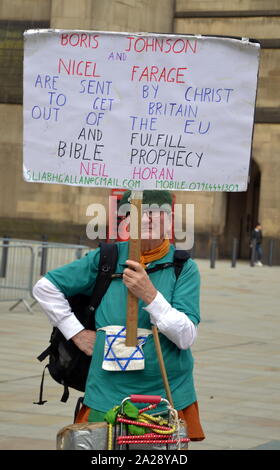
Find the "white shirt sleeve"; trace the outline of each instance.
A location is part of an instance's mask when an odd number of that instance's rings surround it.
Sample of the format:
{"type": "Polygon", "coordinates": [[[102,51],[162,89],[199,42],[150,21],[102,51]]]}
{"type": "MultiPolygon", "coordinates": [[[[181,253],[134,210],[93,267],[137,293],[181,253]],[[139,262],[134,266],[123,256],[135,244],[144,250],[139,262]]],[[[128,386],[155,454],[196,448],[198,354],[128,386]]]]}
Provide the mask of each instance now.
{"type": "Polygon", "coordinates": [[[51,324],[59,329],[64,336],[68,340],[85,328],[80,322],[72,311],[68,302],[64,295],[54,284],[44,277],[37,282],[33,288],[33,293],[34,297],[39,303],[48,317],[51,324]]]}
{"type": "Polygon", "coordinates": [[[176,344],[179,349],[187,349],[191,347],[197,336],[197,328],[185,313],[179,311],[171,306],[167,300],[163,296],[159,291],[154,300],[143,309],[147,310],[150,315],[151,322],[156,325],[160,332],[164,334],[169,339],[176,344]]]}

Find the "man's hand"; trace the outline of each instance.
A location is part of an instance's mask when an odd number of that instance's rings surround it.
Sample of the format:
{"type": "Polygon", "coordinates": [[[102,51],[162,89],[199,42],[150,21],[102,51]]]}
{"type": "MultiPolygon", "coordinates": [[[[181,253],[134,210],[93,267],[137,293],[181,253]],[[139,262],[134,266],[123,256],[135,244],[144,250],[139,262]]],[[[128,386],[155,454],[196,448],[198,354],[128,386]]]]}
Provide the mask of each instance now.
{"type": "Polygon", "coordinates": [[[138,298],[142,299],[147,305],[151,303],[157,295],[157,291],[156,289],[150,280],[145,270],[140,263],[131,260],[127,260],[126,263],[129,267],[124,269],[123,276],[123,281],[127,288],[138,298]]]}
{"type": "Polygon", "coordinates": [[[95,331],[89,330],[84,329],[75,335],[71,338],[76,346],[88,356],[92,356],[93,348],[96,338],[96,333],[95,331]]]}

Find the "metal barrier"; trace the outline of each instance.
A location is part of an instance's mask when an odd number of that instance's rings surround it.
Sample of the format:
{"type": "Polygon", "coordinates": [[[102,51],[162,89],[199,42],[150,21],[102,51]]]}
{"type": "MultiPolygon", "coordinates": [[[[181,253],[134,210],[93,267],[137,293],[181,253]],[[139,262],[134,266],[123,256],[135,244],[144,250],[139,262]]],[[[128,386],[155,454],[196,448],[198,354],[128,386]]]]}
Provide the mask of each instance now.
{"type": "Polygon", "coordinates": [[[47,272],[50,270],[55,269],[66,264],[70,263],[76,259],[79,259],[87,253],[90,249],[89,247],[78,245],[61,245],[44,242],[42,244],[36,247],[36,257],[34,269],[34,283],[47,272]]]}
{"type": "Polygon", "coordinates": [[[0,301],[13,301],[17,302],[9,309],[11,311],[22,302],[28,311],[32,313],[32,308],[36,301],[33,296],[32,291],[35,282],[40,278],[48,271],[69,263],[84,256],[91,249],[87,246],[83,245],[71,245],[43,242],[23,241],[17,240],[16,243],[6,238],[0,241],[0,301]]]}
{"type": "Polygon", "coordinates": [[[5,277],[6,277],[7,263],[8,257],[8,253],[9,239],[5,237],[3,240],[2,248],[2,252],[0,270],[0,278],[5,277]]]}
{"type": "Polygon", "coordinates": [[[16,301],[16,304],[10,308],[10,311],[14,309],[22,301],[28,311],[32,312],[32,309],[28,302],[29,298],[32,297],[33,277],[35,255],[34,250],[31,246],[20,244],[9,243],[8,248],[7,249],[7,244],[3,243],[1,250],[2,250],[1,257],[2,260],[1,265],[5,260],[5,270],[1,272],[0,285],[0,301],[16,301]]]}

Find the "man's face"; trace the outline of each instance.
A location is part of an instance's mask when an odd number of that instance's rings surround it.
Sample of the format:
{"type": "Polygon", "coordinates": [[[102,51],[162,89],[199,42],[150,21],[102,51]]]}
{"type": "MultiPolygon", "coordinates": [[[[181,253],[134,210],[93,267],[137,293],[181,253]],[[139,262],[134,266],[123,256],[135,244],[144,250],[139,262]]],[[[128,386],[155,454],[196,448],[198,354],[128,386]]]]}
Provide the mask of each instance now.
{"type": "MultiPolygon", "coordinates": [[[[141,240],[160,240],[166,238],[172,238],[172,214],[166,210],[160,209],[151,205],[142,205],[141,222],[141,240]]],[[[119,234],[121,239],[126,241],[129,237],[129,232],[133,238],[137,237],[137,232],[135,227],[134,231],[131,226],[131,218],[130,213],[119,225],[119,234]]],[[[127,209],[131,209],[129,205],[127,209]]],[[[138,216],[135,214],[136,218],[138,216]]]]}
{"type": "Polygon", "coordinates": [[[164,211],[155,210],[151,211],[147,210],[148,211],[143,211],[141,222],[141,239],[146,240],[144,239],[157,240],[162,239],[166,237],[171,239],[171,215],[164,211]]]}

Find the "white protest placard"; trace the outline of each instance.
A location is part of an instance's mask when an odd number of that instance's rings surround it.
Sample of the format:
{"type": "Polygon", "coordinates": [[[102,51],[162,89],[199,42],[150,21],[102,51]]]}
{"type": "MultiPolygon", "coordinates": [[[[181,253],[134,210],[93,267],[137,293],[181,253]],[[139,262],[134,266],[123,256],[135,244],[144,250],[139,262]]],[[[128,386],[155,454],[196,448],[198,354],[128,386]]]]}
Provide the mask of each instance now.
{"type": "Polygon", "coordinates": [[[254,118],[260,47],[258,43],[230,38],[168,35],[54,30],[30,30],[25,33],[24,69],[24,181],[109,188],[189,190],[194,191],[246,191],[247,185],[254,118]]]}

